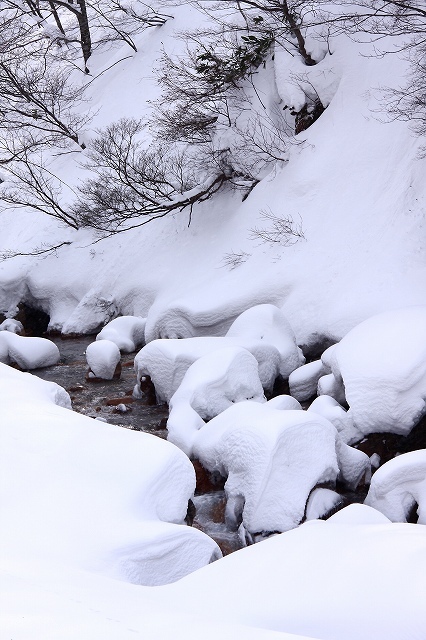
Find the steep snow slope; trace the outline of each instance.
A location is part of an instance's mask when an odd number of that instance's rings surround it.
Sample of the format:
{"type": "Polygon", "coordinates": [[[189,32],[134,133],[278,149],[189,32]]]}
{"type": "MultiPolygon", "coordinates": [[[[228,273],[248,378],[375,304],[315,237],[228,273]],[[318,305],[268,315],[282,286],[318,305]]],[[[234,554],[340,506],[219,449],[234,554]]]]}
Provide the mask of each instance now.
{"type": "MultiPolygon", "coordinates": [[[[362,45],[341,36],[330,42],[331,52],[309,73],[320,94],[332,99],[328,108],[311,129],[298,135],[289,152],[289,161],[261,181],[243,203],[240,194],[223,193],[194,209],[190,227],[187,211],[152,222],[143,228],[93,244],[90,232],[63,229],[53,221],[25,211],[8,211],[0,217],[0,248],[25,252],[44,243],[54,244],[65,239],[72,243],[45,258],[19,257],[0,264],[0,311],[12,313],[21,298],[41,307],[51,315],[51,326],[68,332],[91,331],[118,313],[147,316],[146,339],[169,336],[178,326],[182,335],[224,333],[237,314],[256,303],[273,303],[281,307],[294,327],[299,344],[313,343],[321,335],[339,338],[360,321],[376,312],[426,301],[424,219],[425,188],[422,176],[425,160],[418,160],[419,141],[411,134],[406,123],[388,121],[380,106],[381,86],[402,84],[407,65],[395,55],[375,58],[370,45],[362,45]],[[301,221],[305,238],[287,247],[250,240],[250,229],[267,226],[260,213],[265,210],[301,221]],[[232,269],[224,261],[225,254],[245,252],[245,262],[232,269]]],[[[175,39],[175,33],[201,19],[195,10],[184,6],[171,9],[176,19],[141,36],[136,55],[127,47],[95,53],[91,61],[93,110],[99,109],[92,127],[102,126],[124,115],[146,116],[152,108],[147,101],[159,96],[151,70],[156,66],[162,44],[168,53],[182,51],[183,43],[175,39]]],[[[276,76],[280,96],[298,95],[288,83],[290,63],[298,73],[301,65],[281,55],[266,64],[268,77],[276,76]]],[[[83,173],[67,155],[55,160],[51,167],[72,184],[77,184],[83,173]]]]}

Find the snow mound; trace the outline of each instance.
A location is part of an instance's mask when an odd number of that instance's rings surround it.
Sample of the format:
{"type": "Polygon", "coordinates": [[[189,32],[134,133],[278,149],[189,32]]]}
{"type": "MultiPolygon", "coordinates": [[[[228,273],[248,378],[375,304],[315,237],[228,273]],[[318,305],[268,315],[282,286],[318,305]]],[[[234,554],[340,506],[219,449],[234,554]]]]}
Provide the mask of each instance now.
{"type": "Polygon", "coordinates": [[[236,526],[241,516],[245,530],[253,534],[264,532],[285,531],[297,526],[304,519],[306,503],[311,492],[318,484],[329,483],[333,485],[338,477],[352,486],[367,468],[369,462],[368,457],[351,449],[339,441],[338,434],[330,422],[318,415],[296,410],[281,411],[264,404],[243,402],[233,406],[213,419],[196,434],[193,450],[195,455],[210,472],[218,472],[227,479],[225,486],[227,497],[226,516],[230,525],[236,526]]]}
{"type": "Polygon", "coordinates": [[[249,400],[260,402],[266,402],[258,372],[258,364],[256,358],[248,351],[241,347],[227,347],[208,354],[195,361],[188,369],[178,389],[170,400],[170,413],[167,425],[168,431],[168,439],[182,449],[188,456],[192,456],[192,444],[195,433],[205,425],[204,420],[209,420],[236,403],[249,400]]]}
{"type": "Polygon", "coordinates": [[[309,407],[307,411],[312,411],[326,418],[333,424],[343,440],[347,445],[358,441],[363,437],[361,432],[354,427],[351,415],[333,398],[327,395],[321,395],[315,399],[309,407]]]}
{"type": "Polygon", "coordinates": [[[307,400],[316,395],[318,383],[319,379],[327,373],[326,369],[321,360],[317,360],[304,365],[294,370],[289,377],[289,382],[290,392],[297,400],[302,402],[307,400]]]}
{"type": "Polygon", "coordinates": [[[23,554],[34,559],[45,559],[63,571],[76,570],[100,574],[139,584],[156,585],[171,582],[221,556],[218,546],[204,534],[183,524],[189,498],[193,495],[195,484],[194,470],[186,456],[171,444],[150,435],[118,428],[66,410],[56,404],[65,398],[57,392],[58,386],[0,365],[0,403],[3,411],[1,460],[2,473],[1,496],[3,521],[0,533],[0,544],[5,556],[22,564],[23,554]]]}
{"type": "Polygon", "coordinates": [[[0,362],[5,364],[14,363],[24,370],[30,370],[45,367],[52,366],[58,363],[60,359],[60,353],[58,347],[51,341],[45,338],[20,336],[11,331],[6,330],[0,333],[0,362]]]}
{"type": "Polygon", "coordinates": [[[319,378],[317,388],[317,392],[319,396],[324,395],[330,396],[336,400],[340,404],[344,404],[347,402],[345,392],[345,388],[341,379],[342,378],[336,377],[333,373],[329,373],[319,378]]]}
{"type": "Polygon", "coordinates": [[[113,296],[105,295],[100,288],[91,288],[83,297],[73,311],[62,325],[62,335],[85,334],[90,334],[98,332],[100,327],[104,326],[114,318],[117,314],[118,310],[113,296]]]}
{"type": "Polygon", "coordinates": [[[334,491],[324,488],[315,488],[310,495],[306,507],[306,520],[319,519],[343,503],[340,495],[334,491]]]}
{"type": "Polygon", "coordinates": [[[89,344],[86,350],[86,357],[88,365],[96,377],[108,380],[113,379],[114,374],[121,357],[119,347],[113,342],[107,339],[89,344]]]}
{"type": "Polygon", "coordinates": [[[375,432],[391,432],[403,435],[407,435],[426,411],[426,306],[416,306],[376,315],[358,325],[345,336],[332,352],[331,363],[334,376],[338,382],[343,381],[349,409],[355,428],[364,434],[375,432]]]}
{"type": "Polygon", "coordinates": [[[253,340],[262,340],[274,346],[278,349],[281,358],[280,365],[280,373],[282,377],[288,378],[291,372],[302,365],[305,361],[302,351],[297,345],[294,333],[289,323],[284,315],[279,308],[271,304],[261,304],[250,308],[238,316],[229,329],[226,335],[229,337],[246,338],[253,340]]]}
{"type": "Polygon", "coordinates": [[[145,338],[145,329],[146,319],[134,316],[122,316],[114,319],[105,326],[96,337],[96,340],[109,340],[117,345],[121,352],[128,353],[134,352],[139,347],[144,344],[145,338]]]}
{"type": "Polygon", "coordinates": [[[259,341],[242,338],[220,337],[197,337],[184,339],[158,339],[147,344],[135,357],[135,368],[139,383],[144,376],[150,376],[155,387],[158,400],[168,402],[177,390],[183,379],[188,368],[198,359],[225,347],[243,347],[254,356],[258,364],[258,373],[262,386],[266,390],[272,390],[274,382],[279,373],[280,355],[275,347],[263,341],[259,341]]]}
{"type": "Polygon", "coordinates": [[[13,333],[20,334],[23,332],[23,327],[22,323],[14,319],[8,318],[7,318],[1,323],[0,324],[0,331],[8,331],[13,333]]]}
{"type": "Polygon", "coordinates": [[[302,406],[300,404],[296,399],[289,395],[284,394],[282,395],[276,396],[268,401],[268,406],[275,409],[280,410],[302,410],[302,406]]]}
{"type": "Polygon", "coordinates": [[[368,494],[365,500],[365,504],[377,509],[393,522],[405,522],[413,508],[417,506],[418,524],[426,524],[426,450],[420,450],[401,455],[387,462],[373,474],[368,494]]]}

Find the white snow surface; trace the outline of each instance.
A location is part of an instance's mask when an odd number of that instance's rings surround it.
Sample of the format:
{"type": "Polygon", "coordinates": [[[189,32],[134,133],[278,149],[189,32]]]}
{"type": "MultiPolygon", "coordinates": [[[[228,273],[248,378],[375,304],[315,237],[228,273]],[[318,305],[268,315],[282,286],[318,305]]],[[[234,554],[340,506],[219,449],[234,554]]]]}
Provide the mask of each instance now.
{"type": "Polygon", "coordinates": [[[2,508],[0,586],[3,637],[18,640],[73,639],[82,636],[95,640],[129,640],[137,635],[163,640],[188,638],[188,632],[209,640],[243,637],[249,640],[366,640],[374,629],[374,640],[419,640],[424,632],[426,617],[422,596],[426,588],[426,527],[391,523],[380,513],[364,505],[351,505],[325,522],[315,521],[230,555],[171,584],[154,588],[138,583],[176,578],[180,571],[205,563],[217,547],[197,530],[179,525],[186,510],[186,502],[194,487],[193,471],[187,459],[175,446],[151,436],[111,426],[61,408],[70,399],[61,388],[0,364],[0,393],[2,444],[0,452],[2,476],[0,487],[2,508]]]}
{"type": "Polygon", "coordinates": [[[350,415],[357,430],[364,434],[375,432],[390,432],[406,435],[426,411],[426,306],[414,306],[373,316],[350,331],[334,349],[331,356],[333,373],[336,380],[343,382],[350,415]]]}
{"type": "Polygon", "coordinates": [[[418,524],[426,524],[426,450],[419,450],[400,455],[386,463],[373,474],[368,494],[365,501],[366,504],[380,511],[393,522],[405,522],[412,508],[417,504],[418,524]]]}
{"type": "Polygon", "coordinates": [[[194,440],[193,453],[209,471],[216,471],[227,478],[225,489],[227,497],[226,516],[230,523],[236,523],[242,512],[244,528],[251,533],[286,531],[298,525],[304,517],[306,503],[311,491],[318,483],[334,483],[338,476],[350,486],[355,487],[369,465],[368,457],[341,442],[333,425],[319,415],[298,410],[280,410],[265,404],[250,402],[241,402],[224,411],[198,431],[194,440]]]}
{"type": "Polygon", "coordinates": [[[352,418],[350,413],[345,410],[335,399],[327,395],[320,395],[312,402],[307,411],[312,411],[328,419],[335,427],[346,444],[351,444],[360,440],[363,438],[363,434],[354,427],[352,418]]]}
{"type": "Polygon", "coordinates": [[[89,367],[96,377],[108,380],[112,380],[117,366],[121,357],[120,350],[116,343],[106,339],[93,342],[86,347],[86,359],[89,367]]]}
{"type": "Polygon", "coordinates": [[[70,405],[68,394],[56,384],[45,382],[28,374],[23,374],[0,364],[0,402],[2,409],[1,487],[2,521],[0,536],[2,553],[7,562],[22,567],[32,563],[43,563],[46,558],[64,572],[81,570],[109,576],[137,584],[157,585],[173,581],[202,566],[221,554],[216,544],[204,534],[183,524],[188,502],[195,488],[195,475],[191,463],[176,447],[155,437],[105,424],[63,408],[70,405]]]}
{"type": "Polygon", "coordinates": [[[0,331],[9,331],[11,332],[20,334],[23,330],[23,326],[21,322],[11,318],[7,318],[1,323],[0,324],[0,331]]]}
{"type": "Polygon", "coordinates": [[[276,347],[264,341],[247,338],[227,337],[197,337],[182,339],[158,339],[149,343],[136,355],[134,363],[138,381],[145,376],[150,376],[154,384],[159,401],[169,402],[172,396],[177,390],[190,366],[201,357],[212,354],[220,349],[242,347],[251,353],[258,362],[258,375],[264,390],[272,390],[274,382],[279,373],[280,355],[276,347]]]}
{"type": "Polygon", "coordinates": [[[168,440],[180,447],[188,456],[192,456],[192,445],[196,432],[205,425],[205,420],[209,420],[236,403],[249,400],[260,402],[266,402],[259,376],[257,360],[250,352],[241,347],[227,347],[208,354],[195,361],[188,369],[179,387],[172,397],[169,404],[170,413],[167,424],[168,434],[168,440]]]}
{"type": "Polygon", "coordinates": [[[325,368],[321,360],[316,360],[299,367],[292,372],[289,377],[289,385],[291,394],[299,401],[305,401],[316,395],[319,379],[327,373],[325,368]]]}
{"type": "Polygon", "coordinates": [[[263,340],[267,343],[271,344],[277,348],[280,354],[281,359],[280,364],[280,373],[283,378],[288,378],[292,371],[305,363],[305,359],[301,350],[297,347],[294,332],[284,315],[276,306],[269,304],[263,304],[252,307],[239,315],[228,330],[226,335],[230,337],[245,338],[256,340],[263,340]]]}
{"type": "Polygon", "coordinates": [[[146,319],[133,316],[121,316],[110,321],[100,332],[96,337],[96,340],[108,340],[113,342],[117,345],[121,352],[130,353],[143,345],[145,341],[145,329],[146,319]]]}
{"type": "Polygon", "coordinates": [[[14,363],[24,370],[30,370],[54,365],[58,363],[60,359],[60,353],[58,347],[51,341],[47,339],[38,337],[27,337],[18,335],[12,331],[7,330],[0,332],[0,362],[5,364],[14,363]]]}

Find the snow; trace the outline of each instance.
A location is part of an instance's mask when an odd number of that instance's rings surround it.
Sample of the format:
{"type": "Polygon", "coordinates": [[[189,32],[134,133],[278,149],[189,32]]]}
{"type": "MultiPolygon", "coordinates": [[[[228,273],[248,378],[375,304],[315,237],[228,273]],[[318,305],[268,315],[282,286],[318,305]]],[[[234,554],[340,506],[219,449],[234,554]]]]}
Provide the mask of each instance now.
{"type": "Polygon", "coordinates": [[[243,402],[233,406],[214,418],[196,433],[193,446],[193,453],[209,471],[215,471],[227,478],[225,489],[227,497],[226,515],[230,524],[237,522],[241,514],[244,528],[252,534],[263,532],[285,531],[297,526],[303,519],[307,500],[311,491],[316,485],[326,483],[334,484],[338,476],[353,488],[368,466],[369,460],[365,454],[352,449],[339,441],[336,431],[330,422],[318,415],[298,410],[279,410],[265,404],[243,402]]]}
{"type": "Polygon", "coordinates": [[[289,385],[291,394],[298,400],[302,402],[307,400],[316,395],[317,391],[318,382],[321,377],[325,375],[326,371],[324,366],[321,360],[316,360],[300,367],[294,370],[289,377],[289,385]]]}
{"type": "Polygon", "coordinates": [[[121,357],[119,347],[113,342],[107,339],[89,344],[86,350],[86,357],[89,368],[97,378],[112,380],[121,357]]]}
{"type": "Polygon", "coordinates": [[[405,522],[413,507],[417,506],[418,524],[426,524],[426,450],[420,450],[400,455],[386,463],[373,474],[369,491],[364,503],[382,512],[391,522],[405,522]]]}
{"type": "Polygon", "coordinates": [[[122,316],[114,319],[105,326],[96,337],[96,340],[108,340],[114,342],[123,353],[131,353],[145,343],[145,329],[146,319],[132,316],[122,316]]]}
{"type": "Polygon", "coordinates": [[[360,440],[363,438],[363,434],[354,427],[351,415],[333,398],[327,395],[320,395],[312,402],[307,411],[312,411],[328,419],[335,427],[346,444],[351,444],[360,440]]]}
{"type": "Polygon", "coordinates": [[[340,495],[334,491],[324,488],[316,488],[311,493],[308,499],[306,507],[306,520],[311,520],[318,519],[327,514],[342,503],[342,500],[340,495]]]}
{"type": "Polygon", "coordinates": [[[46,559],[63,571],[86,571],[140,584],[163,584],[177,579],[221,555],[215,543],[204,534],[183,524],[188,501],[194,491],[195,481],[193,468],[187,458],[174,446],[155,437],[111,426],[62,408],[70,405],[68,395],[59,387],[1,365],[0,369],[2,418],[2,474],[1,493],[3,526],[0,535],[2,551],[10,563],[27,564],[42,562],[46,559]]]}
{"type": "Polygon", "coordinates": [[[60,359],[60,355],[58,347],[51,341],[43,338],[35,337],[26,337],[18,335],[12,331],[7,330],[0,333],[0,362],[7,364],[11,362],[17,364],[22,370],[30,370],[54,365],[58,363],[60,359]]]}
{"type": "Polygon", "coordinates": [[[398,434],[407,435],[426,411],[426,306],[414,306],[384,313],[372,317],[357,326],[345,336],[332,352],[332,367],[335,378],[343,381],[347,401],[350,408],[348,412],[356,429],[365,434],[373,432],[390,432],[398,434]]]}
{"type": "Polygon", "coordinates": [[[233,347],[242,347],[251,353],[258,362],[258,374],[262,385],[265,390],[272,390],[274,382],[279,373],[280,359],[280,354],[274,346],[264,341],[233,337],[197,337],[182,339],[157,339],[147,344],[135,357],[135,366],[138,382],[145,376],[150,376],[154,384],[159,401],[169,402],[181,383],[188,368],[197,360],[202,357],[221,349],[233,347]]]}
{"type": "Polygon", "coordinates": [[[257,340],[264,340],[265,342],[274,346],[278,349],[281,358],[280,367],[280,375],[284,378],[288,378],[292,371],[304,363],[305,361],[302,351],[297,346],[294,333],[289,323],[282,312],[274,305],[266,304],[253,306],[238,316],[229,329],[226,335],[230,337],[245,338],[257,340]]]}
{"type": "Polygon", "coordinates": [[[9,331],[15,333],[21,334],[23,331],[23,327],[22,323],[14,319],[8,318],[1,323],[0,324],[0,331],[9,331]]]}
{"type": "Polygon", "coordinates": [[[170,412],[167,424],[168,434],[168,440],[180,447],[190,458],[192,454],[192,446],[195,434],[209,420],[236,403],[249,400],[260,402],[266,402],[258,372],[258,363],[254,356],[248,351],[239,346],[219,349],[196,360],[187,370],[181,384],[170,400],[169,406],[170,412]]]}

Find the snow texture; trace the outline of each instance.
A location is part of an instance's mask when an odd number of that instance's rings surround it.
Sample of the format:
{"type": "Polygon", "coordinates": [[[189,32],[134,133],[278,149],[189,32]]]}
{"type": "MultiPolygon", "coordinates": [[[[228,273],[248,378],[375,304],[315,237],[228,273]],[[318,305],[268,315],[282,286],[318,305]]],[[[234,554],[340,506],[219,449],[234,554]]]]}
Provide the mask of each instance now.
{"type": "Polygon", "coordinates": [[[227,347],[213,352],[198,359],[189,367],[179,387],[170,400],[170,413],[167,424],[168,432],[168,440],[180,447],[188,456],[192,456],[192,446],[195,433],[204,426],[206,420],[210,420],[234,404],[240,402],[250,400],[258,402],[266,402],[258,372],[258,363],[254,356],[248,351],[241,347],[227,347]]]}
{"type": "Polygon", "coordinates": [[[60,353],[58,347],[51,341],[43,338],[35,337],[26,337],[20,336],[12,331],[7,330],[0,333],[0,362],[5,364],[14,363],[18,365],[22,370],[30,370],[45,367],[52,366],[58,363],[60,359],[60,353]]]}
{"type": "Polygon", "coordinates": [[[344,442],[351,444],[360,440],[363,438],[363,434],[354,427],[352,418],[350,413],[345,410],[335,399],[327,395],[320,395],[312,402],[307,411],[312,411],[328,419],[335,427],[344,442]]]}
{"type": "Polygon", "coordinates": [[[7,331],[12,332],[17,334],[21,334],[23,331],[23,326],[21,322],[14,319],[8,318],[1,323],[0,324],[0,331],[7,331]]]}
{"type": "Polygon", "coordinates": [[[319,484],[335,482],[338,476],[353,488],[369,466],[369,460],[366,455],[352,449],[341,442],[335,429],[326,419],[313,413],[290,410],[279,410],[264,404],[244,402],[227,409],[197,432],[193,448],[194,454],[209,471],[215,471],[227,478],[225,488],[227,496],[226,516],[230,524],[236,524],[241,513],[245,529],[254,534],[263,532],[286,531],[298,525],[304,519],[306,503],[312,489],[319,484]]]}
{"type": "Polygon", "coordinates": [[[100,332],[97,336],[95,340],[108,340],[115,343],[122,353],[130,353],[135,351],[143,345],[145,341],[145,329],[146,319],[132,316],[121,316],[108,323],[100,332]]]}
{"type": "Polygon", "coordinates": [[[368,494],[365,501],[366,504],[380,511],[393,522],[405,522],[413,509],[417,508],[418,524],[426,524],[426,450],[420,450],[400,455],[386,463],[373,474],[368,494]]]}
{"type": "Polygon", "coordinates": [[[68,394],[58,386],[0,365],[0,403],[3,408],[1,463],[2,472],[1,499],[4,518],[0,534],[1,548],[9,562],[42,561],[45,557],[64,572],[80,569],[140,584],[157,585],[176,580],[221,555],[215,543],[201,532],[182,524],[195,484],[194,470],[187,457],[172,445],[150,435],[117,428],[61,408],[69,403],[68,394]]]}
{"type": "Polygon", "coordinates": [[[291,373],[289,377],[289,385],[291,395],[301,402],[305,401],[316,395],[319,379],[326,374],[326,370],[321,360],[316,360],[298,368],[291,373]]]}
{"type": "Polygon", "coordinates": [[[391,432],[403,435],[407,435],[426,411],[426,306],[415,306],[377,315],[363,322],[348,333],[334,349],[332,355],[332,369],[336,380],[343,381],[351,418],[356,429],[365,434],[373,432],[391,432]]]}
{"type": "Polygon", "coordinates": [[[302,352],[297,346],[295,336],[292,328],[282,312],[276,306],[269,304],[262,304],[248,309],[237,317],[229,329],[226,335],[230,337],[244,338],[252,340],[263,340],[267,343],[276,347],[280,354],[280,375],[287,380],[292,371],[306,362],[302,352]]]}
{"type": "Polygon", "coordinates": [[[86,350],[86,357],[88,365],[90,369],[96,377],[108,380],[112,380],[121,357],[119,348],[114,342],[105,339],[98,342],[97,341],[89,344],[86,350]]]}
{"type": "Polygon", "coordinates": [[[177,390],[183,379],[188,368],[197,360],[220,349],[232,347],[243,347],[254,356],[258,364],[258,374],[262,385],[265,390],[272,390],[274,382],[279,373],[280,355],[277,349],[272,345],[260,340],[252,340],[248,338],[214,337],[196,337],[184,339],[158,339],[147,344],[135,357],[135,366],[138,382],[145,376],[150,376],[154,384],[159,401],[168,402],[177,390]]]}

